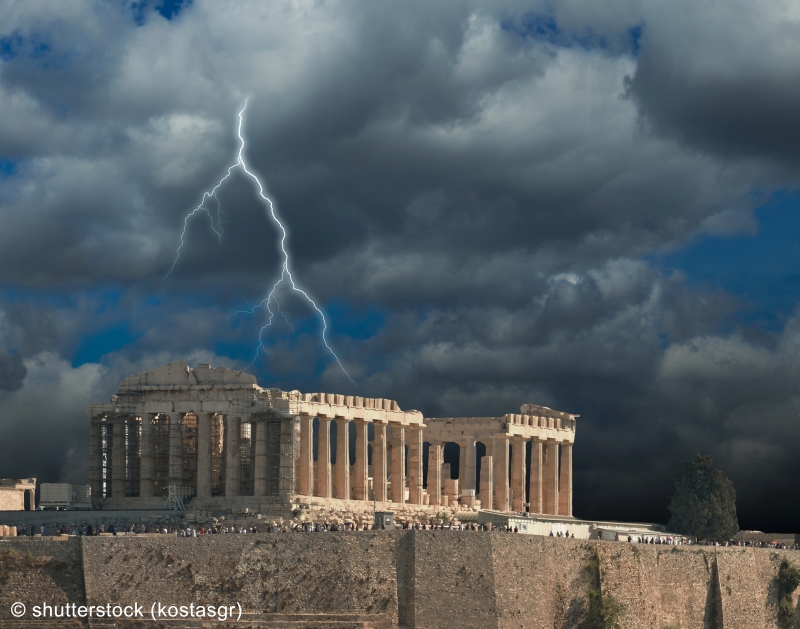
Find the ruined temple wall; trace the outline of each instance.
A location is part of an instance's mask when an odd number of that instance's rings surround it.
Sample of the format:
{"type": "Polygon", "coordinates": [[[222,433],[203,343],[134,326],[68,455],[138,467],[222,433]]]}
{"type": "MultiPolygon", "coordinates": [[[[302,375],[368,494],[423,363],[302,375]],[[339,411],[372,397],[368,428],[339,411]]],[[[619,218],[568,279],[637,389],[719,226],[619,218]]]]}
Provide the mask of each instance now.
{"type": "Polygon", "coordinates": [[[546,537],[506,534],[494,534],[492,558],[497,606],[497,625],[499,629],[518,629],[536,627],[572,628],[578,625],[579,614],[584,598],[587,561],[591,548],[591,543],[575,540],[564,540],[546,537]]]}

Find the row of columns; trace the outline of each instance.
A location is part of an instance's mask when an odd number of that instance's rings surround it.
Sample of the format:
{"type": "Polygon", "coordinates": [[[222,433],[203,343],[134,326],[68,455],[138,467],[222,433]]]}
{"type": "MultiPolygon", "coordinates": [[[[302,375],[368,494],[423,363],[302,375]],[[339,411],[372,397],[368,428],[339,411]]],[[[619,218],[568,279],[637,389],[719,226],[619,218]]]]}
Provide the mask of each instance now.
{"type": "MultiPolygon", "coordinates": [[[[527,438],[499,436],[485,442],[486,452],[481,464],[480,495],[482,508],[520,512],[525,511],[526,495],[526,481],[529,486],[528,511],[534,513],[572,516],[572,444],[533,439],[530,466],[526,476],[526,450],[527,438]]],[[[459,488],[463,495],[464,490],[476,490],[477,439],[470,438],[460,442],[459,488]]],[[[430,444],[428,458],[428,492],[431,504],[438,504],[441,500],[441,470],[443,462],[443,444],[430,444]]]]}
{"type": "Polygon", "coordinates": [[[318,459],[315,465],[313,458],[313,417],[306,415],[300,418],[300,455],[298,475],[298,493],[302,495],[314,495],[325,498],[386,501],[405,503],[406,477],[409,489],[409,502],[413,504],[423,504],[423,471],[422,434],[423,426],[391,424],[391,461],[388,461],[387,422],[371,422],[359,419],[354,420],[356,435],[356,448],[352,482],[349,449],[349,419],[319,416],[318,449],[318,459]],[[370,422],[374,428],[374,438],[372,444],[373,494],[369,495],[368,433],[370,422]],[[331,424],[335,420],[337,427],[336,465],[331,463],[331,424]],[[389,475],[391,474],[391,496],[387,492],[389,475]],[[406,444],[409,448],[407,470],[405,452],[406,444]]]}
{"type": "MultiPolygon", "coordinates": [[[[167,480],[170,485],[185,486],[182,418],[170,413],[149,413],[141,421],[139,475],[139,496],[145,498],[155,497],[155,483],[156,479],[153,422],[158,415],[169,415],[167,480]]],[[[223,415],[223,448],[225,496],[241,496],[240,448],[241,417],[223,415]]],[[[192,413],[197,419],[196,462],[196,495],[201,498],[212,497],[212,420],[216,413],[192,413]]],[[[113,497],[125,496],[128,478],[125,445],[125,419],[107,422],[112,436],[110,477],[105,479],[113,497]]],[[[253,426],[255,443],[253,473],[254,482],[253,496],[267,496],[267,424],[263,421],[254,421],[253,426]]],[[[94,423],[92,428],[96,436],[93,440],[91,479],[93,496],[102,496],[102,455],[99,435],[100,423],[94,423]]]]}

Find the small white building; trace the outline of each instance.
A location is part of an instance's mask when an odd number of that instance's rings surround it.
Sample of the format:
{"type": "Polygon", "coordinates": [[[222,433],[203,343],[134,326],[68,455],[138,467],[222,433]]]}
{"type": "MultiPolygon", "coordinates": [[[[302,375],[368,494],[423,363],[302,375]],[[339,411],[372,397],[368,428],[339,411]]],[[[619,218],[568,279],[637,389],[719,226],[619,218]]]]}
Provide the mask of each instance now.
{"type": "Polygon", "coordinates": [[[660,524],[583,520],[571,517],[525,513],[505,512],[482,510],[476,513],[478,524],[490,524],[496,527],[509,527],[521,533],[544,536],[568,535],[577,539],[593,539],[626,541],[630,535],[632,541],[657,539],[661,542],[678,540],[682,543],[691,538],[667,531],[665,526],[660,524]]]}
{"type": "Polygon", "coordinates": [[[89,485],[72,485],[68,483],[40,483],[40,490],[39,509],[62,509],[66,510],[83,509],[91,509],[91,490],[89,485]]]}

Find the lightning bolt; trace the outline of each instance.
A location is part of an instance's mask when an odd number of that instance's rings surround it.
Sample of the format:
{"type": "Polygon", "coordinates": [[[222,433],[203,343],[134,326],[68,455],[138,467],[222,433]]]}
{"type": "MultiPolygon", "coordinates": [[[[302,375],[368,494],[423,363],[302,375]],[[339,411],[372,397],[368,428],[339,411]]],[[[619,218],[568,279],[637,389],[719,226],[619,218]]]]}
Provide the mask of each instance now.
{"type": "Polygon", "coordinates": [[[264,187],[258,177],[247,167],[244,157],[245,141],[242,134],[243,118],[248,102],[249,96],[238,115],[238,125],[237,134],[240,144],[237,156],[237,161],[228,168],[226,173],[212,189],[203,193],[200,203],[185,217],[179,245],[172,265],[165,279],[172,273],[180,257],[189,220],[198,213],[206,213],[210,222],[210,227],[220,242],[224,233],[220,219],[222,212],[217,193],[219,189],[230,176],[234,170],[238,168],[255,182],[260,197],[268,209],[268,214],[281,232],[280,246],[283,257],[280,276],[266,297],[255,306],[245,311],[239,311],[233,314],[252,313],[264,305],[269,313],[268,321],[260,328],[256,353],[251,366],[256,362],[262,349],[267,354],[263,340],[264,331],[271,326],[275,314],[269,304],[274,301],[278,312],[282,314],[288,324],[292,327],[286,314],[281,311],[279,302],[275,294],[279,286],[287,279],[292,290],[303,296],[320,317],[322,324],[322,341],[341,369],[351,382],[355,383],[328,342],[326,335],[328,327],[324,314],[307,292],[298,286],[290,270],[290,257],[286,248],[287,232],[277,215],[272,200],[264,194],[264,187]],[[216,217],[206,205],[212,198],[217,204],[216,217]]]}

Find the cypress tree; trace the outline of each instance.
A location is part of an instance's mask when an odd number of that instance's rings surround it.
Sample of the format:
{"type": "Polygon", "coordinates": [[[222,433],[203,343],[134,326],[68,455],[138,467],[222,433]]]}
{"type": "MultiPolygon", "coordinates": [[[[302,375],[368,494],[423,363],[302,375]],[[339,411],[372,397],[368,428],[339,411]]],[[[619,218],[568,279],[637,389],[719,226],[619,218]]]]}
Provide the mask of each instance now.
{"type": "Polygon", "coordinates": [[[713,467],[711,455],[703,456],[695,450],[695,460],[683,462],[681,477],[675,482],[676,489],[669,506],[672,517],[668,526],[677,533],[695,536],[699,540],[723,542],[732,538],[738,532],[738,522],[735,503],[736,495],[732,482],[719,470],[713,467]]]}

